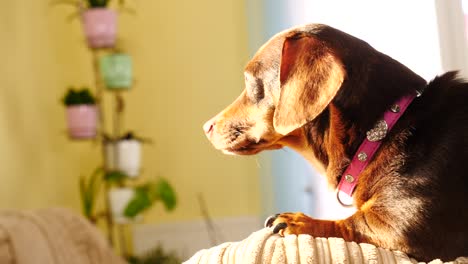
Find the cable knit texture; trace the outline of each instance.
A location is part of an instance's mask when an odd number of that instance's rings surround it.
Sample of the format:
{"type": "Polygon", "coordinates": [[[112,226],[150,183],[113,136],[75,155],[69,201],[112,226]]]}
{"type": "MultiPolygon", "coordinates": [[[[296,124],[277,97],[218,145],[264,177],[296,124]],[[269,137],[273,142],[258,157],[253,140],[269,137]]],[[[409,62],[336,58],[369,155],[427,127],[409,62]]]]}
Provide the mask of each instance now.
{"type": "Polygon", "coordinates": [[[46,209],[29,212],[12,210],[0,212],[0,264],[24,264],[39,263],[56,264],[60,263],[75,264],[122,264],[127,263],[114,253],[100,232],[91,224],[83,218],[65,209],[46,209]]]}
{"type": "MultiPolygon", "coordinates": [[[[239,242],[228,242],[209,249],[205,249],[201,250],[183,264],[265,264],[269,263],[274,264],[325,264],[344,263],[401,264],[423,263],[410,258],[404,253],[376,247],[372,245],[363,243],[347,242],[340,238],[314,238],[308,235],[290,235],[283,237],[273,234],[272,228],[265,228],[253,233],[247,238],[239,242]]],[[[456,264],[468,263],[468,258],[461,257],[451,262],[446,262],[456,264]]],[[[429,264],[442,264],[443,262],[439,260],[433,260],[429,264]]]]}

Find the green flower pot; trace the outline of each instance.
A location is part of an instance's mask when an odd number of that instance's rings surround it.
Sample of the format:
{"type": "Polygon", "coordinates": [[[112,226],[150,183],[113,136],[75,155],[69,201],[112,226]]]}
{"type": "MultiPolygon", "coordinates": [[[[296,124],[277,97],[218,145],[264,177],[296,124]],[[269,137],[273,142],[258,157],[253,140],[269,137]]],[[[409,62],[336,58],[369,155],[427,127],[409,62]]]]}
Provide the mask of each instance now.
{"type": "Polygon", "coordinates": [[[133,76],[132,71],[132,61],[130,55],[120,54],[113,54],[107,55],[102,57],[100,61],[100,66],[101,72],[107,87],[110,89],[127,89],[131,88],[133,76]]]}

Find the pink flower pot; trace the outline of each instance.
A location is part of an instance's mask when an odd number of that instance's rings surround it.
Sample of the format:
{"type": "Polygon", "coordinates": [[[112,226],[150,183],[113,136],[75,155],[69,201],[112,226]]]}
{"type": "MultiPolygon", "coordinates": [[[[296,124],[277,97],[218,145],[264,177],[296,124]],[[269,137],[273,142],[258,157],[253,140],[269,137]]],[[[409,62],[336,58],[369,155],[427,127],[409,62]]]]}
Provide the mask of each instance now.
{"type": "Polygon", "coordinates": [[[67,107],[67,117],[68,131],[71,138],[79,139],[94,138],[97,133],[97,109],[95,105],[76,105],[67,107]]]}
{"type": "Polygon", "coordinates": [[[87,40],[89,47],[94,48],[100,48],[113,47],[115,43],[116,37],[117,25],[117,16],[115,11],[105,8],[92,8],[83,12],[82,17],[82,21],[83,27],[87,40]]]}

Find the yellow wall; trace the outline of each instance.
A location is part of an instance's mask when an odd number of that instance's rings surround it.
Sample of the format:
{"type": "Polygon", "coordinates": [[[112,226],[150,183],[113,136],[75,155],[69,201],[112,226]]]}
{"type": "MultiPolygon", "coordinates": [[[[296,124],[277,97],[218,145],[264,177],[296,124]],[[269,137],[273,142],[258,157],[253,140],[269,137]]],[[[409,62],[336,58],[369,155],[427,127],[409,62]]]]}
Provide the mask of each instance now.
{"type": "MultiPolygon", "coordinates": [[[[260,214],[256,158],[226,156],[213,149],[201,130],[202,124],[234,99],[242,90],[242,69],[248,58],[246,24],[244,1],[233,0],[223,1],[212,0],[192,1],[187,0],[169,1],[128,1],[136,11],[135,15],[121,13],[119,38],[124,48],[133,56],[136,81],[134,89],[126,95],[127,109],[125,116],[125,126],[144,136],[151,137],[155,143],[144,147],[144,175],[148,177],[159,175],[167,177],[177,190],[179,201],[176,211],[170,214],[165,213],[159,204],[147,214],[147,221],[167,221],[200,218],[196,195],[203,192],[211,213],[215,217],[260,214]]],[[[90,173],[100,162],[99,146],[91,142],[70,142],[65,135],[64,109],[59,101],[68,85],[92,84],[91,56],[85,45],[79,21],[66,22],[66,17],[74,10],[69,6],[49,7],[48,0],[38,1],[5,1],[0,9],[0,49],[2,61],[0,71],[0,208],[32,208],[56,206],[70,207],[79,210],[78,175],[90,173]]],[[[106,98],[107,108],[111,102],[106,98]]]]}

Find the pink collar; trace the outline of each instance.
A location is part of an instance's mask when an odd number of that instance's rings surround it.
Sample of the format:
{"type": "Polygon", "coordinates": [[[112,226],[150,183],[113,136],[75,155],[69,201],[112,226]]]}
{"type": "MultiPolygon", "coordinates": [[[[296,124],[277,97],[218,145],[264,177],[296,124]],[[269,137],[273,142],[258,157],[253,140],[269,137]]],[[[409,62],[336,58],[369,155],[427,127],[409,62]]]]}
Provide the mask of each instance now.
{"type": "Polygon", "coordinates": [[[380,146],[383,139],[402,115],[415,97],[419,97],[421,93],[417,91],[415,94],[407,95],[399,99],[396,103],[392,105],[390,109],[386,110],[384,114],[383,119],[378,121],[374,128],[367,132],[367,136],[361,144],[354,156],[350,164],[342,175],[338,187],[337,198],[340,203],[345,206],[351,206],[353,202],[352,194],[358,182],[360,174],[367,166],[380,146]]]}

